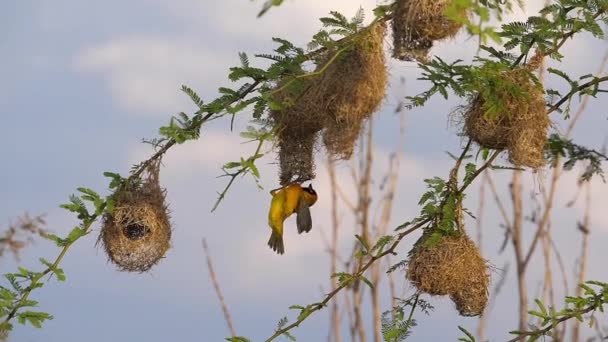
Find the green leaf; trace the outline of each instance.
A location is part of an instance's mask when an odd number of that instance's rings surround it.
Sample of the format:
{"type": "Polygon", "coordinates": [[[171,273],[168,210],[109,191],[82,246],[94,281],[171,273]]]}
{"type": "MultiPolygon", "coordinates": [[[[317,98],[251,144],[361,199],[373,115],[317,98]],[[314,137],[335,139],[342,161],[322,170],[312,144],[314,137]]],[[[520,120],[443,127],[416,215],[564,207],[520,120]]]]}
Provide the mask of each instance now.
{"type": "Polygon", "coordinates": [[[462,326],[458,326],[458,329],[466,335],[466,338],[459,338],[459,341],[470,342],[474,342],[476,341],[474,336],[462,326]]]}
{"type": "Polygon", "coordinates": [[[545,319],[546,318],[548,317],[544,314],[544,313],[532,310],[527,312],[529,313],[529,314],[537,317],[545,319]]]}
{"type": "Polygon", "coordinates": [[[81,237],[87,234],[87,231],[83,228],[76,226],[78,227],[73,228],[71,232],[70,232],[65,240],[66,244],[69,244],[74,242],[81,237]]]}
{"type": "Polygon", "coordinates": [[[352,284],[355,279],[353,275],[349,273],[344,272],[340,272],[332,275],[331,278],[338,278],[339,285],[342,286],[348,286],[352,284]]]}
{"type": "Polygon", "coordinates": [[[379,238],[376,243],[373,247],[371,253],[378,251],[380,253],[382,253],[385,246],[386,246],[394,240],[394,236],[388,235],[386,235],[379,238]]]}
{"type": "Polygon", "coordinates": [[[96,192],[88,188],[80,187],[76,189],[82,193],[90,196],[93,198],[99,199],[100,197],[96,192]]]}
{"type": "Polygon", "coordinates": [[[278,330],[282,329],[286,324],[287,326],[288,321],[287,317],[282,317],[277,324],[277,330],[278,330]]]}
{"type": "Polygon", "coordinates": [[[369,244],[363,237],[357,234],[355,234],[355,236],[358,241],[364,249],[365,251],[369,253],[370,249],[369,244]]]}
{"type": "Polygon", "coordinates": [[[422,205],[424,204],[431,199],[432,199],[435,197],[435,193],[432,191],[426,191],[421,197],[418,203],[418,205],[422,205]]]}
{"type": "Polygon", "coordinates": [[[361,275],[360,274],[359,279],[360,279],[367,284],[370,288],[371,289],[375,288],[374,287],[373,283],[367,278],[365,276],[361,275]]]}
{"type": "Polygon", "coordinates": [[[251,342],[250,339],[247,338],[242,336],[237,336],[233,337],[225,338],[226,341],[233,342],[251,342]]]}
{"type": "Polygon", "coordinates": [[[470,182],[472,181],[476,171],[477,171],[476,164],[472,163],[468,163],[465,167],[465,176],[463,182],[466,183],[470,182]]]}
{"type": "Polygon", "coordinates": [[[443,234],[440,234],[442,233],[435,231],[437,232],[433,232],[424,242],[424,247],[429,248],[431,248],[435,246],[439,243],[440,243],[443,238],[443,234]]]}
{"type": "Polygon", "coordinates": [[[2,321],[1,323],[0,321],[0,332],[8,332],[12,331],[13,327],[13,326],[10,322],[6,322],[2,321]]]}
{"type": "Polygon", "coordinates": [[[44,233],[42,234],[41,234],[44,238],[54,242],[59,247],[64,247],[65,244],[64,239],[61,238],[54,234],[48,233],[44,233]]]}
{"type": "Polygon", "coordinates": [[[542,313],[546,316],[547,315],[547,311],[545,306],[543,302],[538,299],[535,299],[535,302],[540,309],[542,313]]]}
{"type": "Polygon", "coordinates": [[[29,323],[36,328],[41,328],[43,322],[47,320],[53,319],[53,316],[45,312],[26,311],[17,314],[17,319],[20,324],[24,324],[29,323]]]}

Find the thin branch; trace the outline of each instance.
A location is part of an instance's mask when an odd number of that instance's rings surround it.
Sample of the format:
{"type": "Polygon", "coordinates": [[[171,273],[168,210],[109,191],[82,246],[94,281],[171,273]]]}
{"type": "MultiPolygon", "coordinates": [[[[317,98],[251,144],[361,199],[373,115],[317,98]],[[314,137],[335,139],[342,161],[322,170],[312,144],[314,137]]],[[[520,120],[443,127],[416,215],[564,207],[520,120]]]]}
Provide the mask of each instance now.
{"type": "MultiPolygon", "coordinates": [[[[219,177],[230,177],[229,181],[225,187],[221,193],[220,191],[218,198],[215,203],[211,211],[215,211],[221,202],[224,198],[231,186],[235,180],[239,175],[244,175],[250,168],[246,165],[235,172],[231,173],[227,173],[219,177]]],[[[264,139],[260,139],[257,147],[252,157],[251,157],[246,161],[254,161],[262,156],[260,152],[265,140],[264,139]]]]}
{"type": "MultiPolygon", "coordinates": [[[[0,326],[4,326],[10,322],[17,314],[18,310],[24,306],[33,290],[37,288],[42,284],[42,280],[45,276],[54,272],[58,267],[70,248],[79,238],[69,242],[63,247],[53,263],[43,271],[35,275],[31,280],[30,285],[21,292],[21,297],[15,306],[7,315],[0,325],[0,326]]],[[[82,228],[86,233],[90,232],[91,227],[95,220],[95,218],[86,223],[86,225],[82,228]]]]}
{"type": "Polygon", "coordinates": [[[583,84],[576,88],[571,90],[570,92],[554,104],[548,109],[548,113],[551,113],[557,110],[562,105],[566,102],[573,96],[579,92],[588,88],[596,85],[603,82],[608,81],[608,75],[603,77],[597,78],[593,80],[583,84]]]}
{"type": "Polygon", "coordinates": [[[583,315],[596,310],[602,306],[602,302],[600,298],[590,305],[582,310],[578,310],[562,317],[551,324],[544,328],[530,331],[517,331],[518,337],[512,339],[507,342],[516,342],[521,340],[522,338],[531,336],[536,337],[544,336],[545,335],[557,326],[569,320],[583,315]]]}
{"type": "MultiPolygon", "coordinates": [[[[481,182],[479,192],[479,198],[478,207],[476,215],[477,243],[480,253],[483,257],[483,215],[485,207],[485,185],[487,182],[488,177],[484,177],[481,182]]],[[[487,309],[486,309],[479,318],[477,330],[477,338],[481,341],[485,341],[485,331],[487,322],[487,318],[489,313],[487,309]]],[[[487,175],[486,171],[483,175],[487,175]]]]}
{"type": "MultiPolygon", "coordinates": [[[[331,245],[329,249],[331,254],[331,267],[330,272],[333,274],[337,273],[337,261],[338,246],[339,226],[338,213],[337,184],[335,172],[335,168],[333,163],[330,159],[328,162],[328,168],[330,180],[331,211],[332,227],[332,236],[331,245]]],[[[340,314],[337,300],[332,303],[331,322],[333,337],[333,342],[341,342],[340,314]]],[[[332,291],[336,289],[337,284],[335,279],[331,279],[331,287],[332,291]]]]}
{"type": "MultiPolygon", "coordinates": [[[[583,222],[578,224],[578,230],[582,233],[581,250],[579,264],[579,268],[577,276],[577,283],[583,283],[586,276],[587,268],[589,235],[590,231],[591,201],[590,181],[585,184],[585,208],[583,222]]],[[[580,338],[580,323],[577,319],[574,323],[571,337],[573,342],[578,342],[580,338]]],[[[583,288],[577,287],[576,296],[581,296],[583,292],[583,288]]]]}
{"type": "MultiPolygon", "coordinates": [[[[318,311],[327,306],[330,300],[342,290],[348,286],[348,284],[344,283],[325,296],[325,298],[320,302],[314,303],[311,309],[304,314],[299,316],[295,322],[283,328],[278,330],[265,341],[269,342],[297,327],[312,314],[317,311],[318,311]]],[[[397,238],[393,243],[390,248],[379,254],[371,257],[354,275],[354,278],[359,278],[378,260],[389,254],[395,254],[395,250],[403,238],[426,225],[430,222],[430,219],[426,219],[413,226],[413,227],[399,234],[397,238]]]]}
{"type": "Polygon", "coordinates": [[[217,296],[221,306],[226,323],[232,336],[237,336],[231,316],[227,306],[214,270],[212,261],[208,246],[205,238],[203,238],[202,243],[205,254],[209,272],[210,276],[212,282],[217,296]]]}
{"type": "Polygon", "coordinates": [[[511,192],[513,204],[513,223],[511,231],[512,242],[514,249],[516,262],[518,289],[519,295],[519,330],[524,330],[526,327],[528,314],[527,310],[528,300],[526,283],[525,278],[525,266],[523,254],[523,219],[522,196],[521,171],[517,170],[513,172],[511,187],[511,192]]]}

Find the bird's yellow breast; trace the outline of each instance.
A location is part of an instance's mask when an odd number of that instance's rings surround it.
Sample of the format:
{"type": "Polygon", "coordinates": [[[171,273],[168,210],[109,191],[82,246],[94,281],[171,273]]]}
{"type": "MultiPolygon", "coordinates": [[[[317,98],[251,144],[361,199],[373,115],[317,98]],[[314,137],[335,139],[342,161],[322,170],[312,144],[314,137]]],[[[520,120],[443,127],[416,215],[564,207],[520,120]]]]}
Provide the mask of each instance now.
{"type": "Polygon", "coordinates": [[[271,227],[278,227],[284,220],[295,212],[303,189],[297,184],[295,185],[290,185],[273,193],[273,195],[269,212],[269,223],[271,227]]]}

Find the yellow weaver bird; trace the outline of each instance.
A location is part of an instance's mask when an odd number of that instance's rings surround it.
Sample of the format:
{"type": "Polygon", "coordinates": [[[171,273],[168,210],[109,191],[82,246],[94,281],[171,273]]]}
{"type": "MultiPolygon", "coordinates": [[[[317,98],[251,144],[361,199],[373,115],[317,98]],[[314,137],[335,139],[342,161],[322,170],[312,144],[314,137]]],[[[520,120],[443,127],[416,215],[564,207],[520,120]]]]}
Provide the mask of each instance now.
{"type": "Polygon", "coordinates": [[[284,254],[283,231],[283,224],[285,220],[295,212],[297,215],[296,223],[299,234],[310,231],[312,227],[312,220],[309,208],[317,201],[318,196],[311,184],[304,188],[299,184],[294,183],[281,188],[270,191],[272,198],[268,218],[268,223],[273,232],[267,244],[271,249],[279,254],[284,254]]]}

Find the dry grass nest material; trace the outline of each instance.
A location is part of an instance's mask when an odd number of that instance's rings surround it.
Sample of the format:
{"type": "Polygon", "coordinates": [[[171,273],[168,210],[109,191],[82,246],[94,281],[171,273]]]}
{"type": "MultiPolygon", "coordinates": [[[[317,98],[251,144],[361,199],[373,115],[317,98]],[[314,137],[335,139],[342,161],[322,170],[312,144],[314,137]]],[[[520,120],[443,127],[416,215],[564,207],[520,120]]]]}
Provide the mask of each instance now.
{"type": "Polygon", "coordinates": [[[171,231],[168,210],[165,204],[165,191],[161,189],[158,180],[158,164],[154,164],[144,179],[138,179],[118,190],[114,195],[115,206],[112,213],[106,213],[103,219],[103,223],[99,239],[103,244],[106,253],[111,261],[122,271],[137,272],[145,272],[158,263],[170,247],[171,231]]]}
{"type": "Polygon", "coordinates": [[[449,295],[462,316],[476,316],[482,313],[488,301],[488,288],[490,280],[488,265],[481,255],[479,250],[465,233],[458,236],[447,236],[434,246],[428,247],[424,245],[430,235],[426,232],[416,243],[410,254],[406,276],[415,286],[418,290],[433,295],[449,295]]]}
{"type": "Polygon", "coordinates": [[[504,73],[501,82],[505,82],[506,86],[496,89],[492,95],[503,103],[504,108],[497,113],[489,115],[483,95],[478,95],[463,112],[464,133],[481,146],[494,149],[507,149],[509,153],[509,159],[514,165],[535,168],[542,167],[545,163],[544,153],[550,121],[547,113],[543,89],[533,82],[527,69],[519,68],[504,73]]]}
{"type": "MultiPolygon", "coordinates": [[[[434,43],[432,42],[454,37],[458,32],[462,28],[463,24],[457,23],[447,18],[444,14],[445,9],[452,3],[452,0],[398,0],[395,5],[394,14],[392,22],[393,38],[393,57],[402,60],[410,61],[415,60],[424,61],[428,59],[428,54],[434,43]]],[[[465,16],[466,12],[461,13],[465,16]]]]}
{"type": "Polygon", "coordinates": [[[293,181],[307,181],[314,177],[314,147],[318,134],[322,131],[324,145],[329,155],[334,158],[346,160],[351,158],[355,144],[367,119],[377,110],[384,98],[388,77],[383,47],[386,28],[384,24],[376,24],[363,33],[349,46],[342,50],[329,51],[321,57],[314,73],[301,75],[285,84],[279,84],[276,99],[285,105],[284,109],[271,111],[270,115],[275,126],[282,125],[279,137],[279,154],[281,182],[284,185],[293,181]]]}

